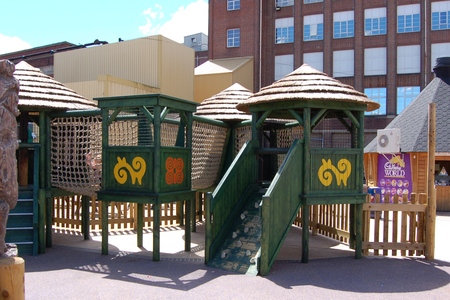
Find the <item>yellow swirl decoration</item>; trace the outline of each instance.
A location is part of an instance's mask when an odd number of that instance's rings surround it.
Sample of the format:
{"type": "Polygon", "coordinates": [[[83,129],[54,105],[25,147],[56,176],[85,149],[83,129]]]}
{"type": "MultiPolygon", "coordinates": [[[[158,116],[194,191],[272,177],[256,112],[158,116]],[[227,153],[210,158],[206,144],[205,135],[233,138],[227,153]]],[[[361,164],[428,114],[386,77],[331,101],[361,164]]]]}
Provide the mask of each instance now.
{"type": "Polygon", "coordinates": [[[333,174],[335,175],[337,184],[339,187],[343,182],[344,186],[347,186],[347,181],[351,173],[351,169],[352,169],[350,161],[346,159],[340,159],[337,164],[337,168],[333,165],[331,159],[326,160],[322,158],[322,165],[318,171],[318,177],[320,181],[324,186],[330,186],[333,180],[333,174]]]}
{"type": "Polygon", "coordinates": [[[146,171],[146,164],[145,160],[141,157],[135,157],[132,162],[132,166],[126,162],[126,158],[124,156],[123,158],[117,157],[117,163],[114,168],[114,176],[116,180],[119,184],[124,184],[128,179],[128,173],[130,174],[133,186],[135,184],[137,179],[139,185],[142,185],[142,179],[146,171]]]}

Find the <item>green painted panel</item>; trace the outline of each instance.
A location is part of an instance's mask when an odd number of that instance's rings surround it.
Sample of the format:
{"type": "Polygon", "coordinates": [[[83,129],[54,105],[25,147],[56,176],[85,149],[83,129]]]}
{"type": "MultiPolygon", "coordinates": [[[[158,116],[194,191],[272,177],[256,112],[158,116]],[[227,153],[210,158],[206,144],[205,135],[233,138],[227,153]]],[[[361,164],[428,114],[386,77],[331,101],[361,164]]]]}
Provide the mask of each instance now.
{"type": "Polygon", "coordinates": [[[161,192],[177,191],[184,190],[191,190],[191,150],[186,148],[168,147],[161,147],[161,180],[160,184],[161,192]]]}
{"type": "Polygon", "coordinates": [[[105,154],[103,161],[103,171],[102,176],[105,176],[104,186],[104,190],[111,191],[123,191],[138,192],[140,191],[153,192],[153,148],[143,147],[109,147],[104,150],[105,154]]]}
{"type": "Polygon", "coordinates": [[[358,170],[360,167],[362,153],[359,149],[315,149],[311,151],[311,193],[318,192],[331,192],[336,193],[343,192],[356,191],[360,188],[357,185],[358,181],[357,176],[361,174],[358,170]]]}

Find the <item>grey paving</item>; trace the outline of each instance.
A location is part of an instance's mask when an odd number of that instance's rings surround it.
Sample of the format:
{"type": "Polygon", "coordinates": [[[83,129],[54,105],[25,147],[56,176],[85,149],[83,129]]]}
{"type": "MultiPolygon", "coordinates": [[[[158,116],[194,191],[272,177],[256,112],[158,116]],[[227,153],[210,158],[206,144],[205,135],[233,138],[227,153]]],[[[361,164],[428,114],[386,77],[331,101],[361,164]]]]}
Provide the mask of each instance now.
{"type": "Polygon", "coordinates": [[[438,214],[437,220],[435,261],[428,261],[423,258],[365,257],[359,260],[353,258],[353,252],[343,245],[322,237],[312,237],[310,244],[310,260],[308,264],[300,264],[301,230],[294,228],[287,239],[269,275],[265,277],[237,274],[209,267],[203,263],[204,232],[201,225],[193,235],[191,252],[184,252],[183,230],[171,227],[161,234],[161,261],[153,263],[151,253],[151,232],[144,235],[144,248],[135,247],[135,235],[125,232],[110,236],[109,255],[101,255],[101,240],[95,235],[85,242],[80,235],[54,233],[54,247],[46,249],[46,253],[35,256],[25,256],[25,289],[26,299],[210,299],[343,299],[408,299],[422,297],[429,299],[450,299],[450,245],[448,237],[448,229],[450,225],[450,213],[438,214]]]}

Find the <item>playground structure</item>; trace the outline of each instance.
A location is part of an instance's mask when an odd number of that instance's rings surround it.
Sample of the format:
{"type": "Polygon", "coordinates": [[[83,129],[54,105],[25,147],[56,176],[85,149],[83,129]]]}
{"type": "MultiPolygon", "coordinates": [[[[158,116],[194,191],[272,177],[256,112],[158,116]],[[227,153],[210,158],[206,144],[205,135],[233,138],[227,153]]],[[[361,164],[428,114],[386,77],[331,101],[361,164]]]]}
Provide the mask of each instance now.
{"type": "MultiPolygon", "coordinates": [[[[194,231],[196,218],[202,219],[202,199],[205,205],[206,237],[205,262],[234,271],[267,274],[292,223],[312,229],[313,234],[327,230],[318,230],[322,216],[340,214],[346,218],[343,225],[328,224],[337,239],[347,238],[357,257],[362,254],[362,207],[366,199],[362,181],[362,150],[363,116],[368,104],[371,110],[374,104],[363,95],[311,68],[305,66],[247,100],[237,107],[252,113],[252,120],[240,120],[233,124],[193,115],[195,105],[186,101],[158,94],[99,99],[101,110],[91,110],[46,112],[39,116],[39,143],[41,149],[39,161],[43,179],[38,192],[39,204],[39,218],[38,225],[40,253],[45,252],[45,246],[51,246],[51,236],[56,219],[56,204],[67,205],[68,211],[81,215],[82,232],[87,239],[92,225],[102,230],[102,253],[107,253],[107,235],[114,222],[127,222],[130,215],[131,228],[137,231],[139,245],[143,226],[153,227],[154,248],[153,259],[159,260],[157,228],[168,219],[185,226],[187,238],[190,225],[194,231]],[[152,178],[142,182],[145,187],[135,187],[131,181],[122,185],[113,174],[119,157],[126,160],[127,169],[133,169],[134,152],[152,162],[147,168],[153,169],[152,178]],[[166,150],[191,156],[192,163],[191,175],[185,174],[183,184],[174,189],[163,182],[167,170],[161,154],[166,150]],[[256,233],[253,249],[244,249],[245,263],[236,265],[231,245],[245,248],[256,233]],[[231,226],[243,216],[245,222],[259,220],[251,226],[243,226],[239,233],[231,226]],[[281,93],[278,99],[268,93],[287,84],[291,85],[289,92],[281,93]],[[234,234],[245,233],[248,240],[226,240],[234,234]],[[322,83],[329,92],[317,93],[312,91],[322,83]],[[295,92],[296,80],[305,83],[295,92]],[[234,161],[227,163],[230,152],[234,161]],[[100,202],[95,200],[98,192],[100,202]]],[[[308,262],[308,248],[309,230],[303,230],[303,261],[308,262]]]]}

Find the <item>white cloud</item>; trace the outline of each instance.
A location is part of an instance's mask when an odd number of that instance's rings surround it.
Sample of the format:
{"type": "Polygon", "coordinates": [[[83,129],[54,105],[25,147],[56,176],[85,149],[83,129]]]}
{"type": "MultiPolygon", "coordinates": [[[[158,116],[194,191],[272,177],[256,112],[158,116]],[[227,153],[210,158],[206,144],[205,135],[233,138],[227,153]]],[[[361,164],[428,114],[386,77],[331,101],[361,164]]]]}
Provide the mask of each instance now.
{"type": "Polygon", "coordinates": [[[31,48],[31,45],[17,37],[6,36],[0,33],[0,54],[13,52],[31,48]]]}
{"type": "Polygon", "coordinates": [[[151,19],[147,17],[147,24],[141,27],[140,28],[141,32],[146,35],[160,34],[177,42],[182,43],[184,42],[184,36],[199,33],[208,34],[208,2],[204,0],[197,0],[189,4],[185,7],[183,6],[179,7],[177,11],[170,16],[170,20],[162,24],[154,26],[151,21],[157,19],[155,18],[151,19]],[[144,31],[144,26],[147,31],[144,31]]]}
{"type": "Polygon", "coordinates": [[[160,28],[160,26],[158,23],[164,16],[161,5],[157,4],[155,4],[154,8],[149,8],[142,13],[142,14],[146,16],[146,24],[142,26],[139,26],[139,30],[142,34],[147,35],[152,35],[157,34],[160,28]]]}

